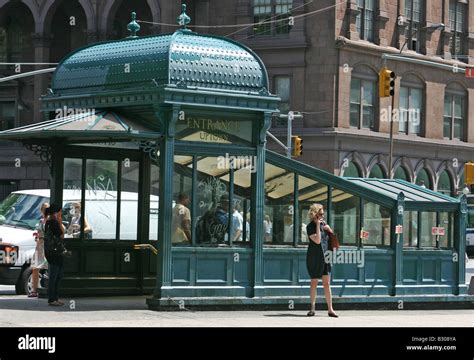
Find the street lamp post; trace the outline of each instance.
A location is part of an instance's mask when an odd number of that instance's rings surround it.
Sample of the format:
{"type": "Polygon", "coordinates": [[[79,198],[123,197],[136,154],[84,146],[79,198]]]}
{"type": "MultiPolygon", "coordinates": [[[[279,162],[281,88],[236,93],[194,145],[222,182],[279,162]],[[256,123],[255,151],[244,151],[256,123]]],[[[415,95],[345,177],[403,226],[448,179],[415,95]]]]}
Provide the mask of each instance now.
{"type": "MultiPolygon", "coordinates": [[[[395,110],[395,96],[392,96],[391,103],[390,129],[389,154],[389,166],[388,170],[389,174],[388,173],[389,178],[392,178],[393,153],[393,114],[395,110]]],[[[409,40],[421,30],[427,30],[427,29],[435,31],[436,30],[444,30],[445,26],[443,23],[436,23],[431,25],[423,27],[414,31],[405,41],[400,50],[399,54],[403,54],[402,53],[409,40]]]]}

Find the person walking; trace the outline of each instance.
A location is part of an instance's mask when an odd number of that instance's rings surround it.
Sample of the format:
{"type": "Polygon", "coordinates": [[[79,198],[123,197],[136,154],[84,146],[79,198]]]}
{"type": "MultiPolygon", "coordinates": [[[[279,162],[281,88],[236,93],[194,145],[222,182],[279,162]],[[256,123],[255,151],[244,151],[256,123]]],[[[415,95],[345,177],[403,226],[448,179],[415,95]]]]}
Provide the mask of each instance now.
{"type": "Polygon", "coordinates": [[[64,228],[62,224],[62,220],[61,207],[57,205],[52,205],[46,209],[47,220],[45,224],[45,233],[44,237],[45,241],[45,253],[48,263],[49,270],[48,293],[48,304],[51,306],[61,306],[65,303],[59,300],[59,285],[63,276],[64,256],[65,247],[59,242],[64,242],[64,228]]]}
{"type": "Polygon", "coordinates": [[[329,248],[329,236],[327,232],[332,232],[332,229],[324,221],[324,209],[322,204],[312,204],[308,212],[308,216],[310,221],[306,228],[309,243],[307,253],[307,257],[306,261],[307,269],[311,279],[310,292],[311,309],[306,315],[311,316],[315,316],[315,310],[317,287],[320,278],[322,279],[326,301],[328,308],[328,316],[337,318],[338,316],[335,312],[332,305],[332,295],[330,285],[330,278],[331,264],[325,261],[325,254],[329,248]]]}
{"type": "Polygon", "coordinates": [[[40,211],[41,213],[41,218],[39,222],[36,226],[36,233],[35,237],[36,245],[35,252],[31,266],[32,266],[32,291],[28,295],[28,297],[38,297],[39,277],[40,270],[47,269],[47,263],[44,252],[44,229],[46,221],[46,217],[45,210],[49,207],[49,203],[46,202],[41,205],[40,211]]]}

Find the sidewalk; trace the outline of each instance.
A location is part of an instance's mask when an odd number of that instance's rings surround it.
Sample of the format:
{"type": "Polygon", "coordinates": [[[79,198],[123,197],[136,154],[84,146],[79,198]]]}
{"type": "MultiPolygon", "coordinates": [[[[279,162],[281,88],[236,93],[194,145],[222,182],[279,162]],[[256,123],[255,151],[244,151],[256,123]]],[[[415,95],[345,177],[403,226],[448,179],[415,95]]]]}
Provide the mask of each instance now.
{"type": "Polygon", "coordinates": [[[474,310],[428,310],[424,311],[404,310],[361,311],[351,310],[338,311],[340,318],[329,318],[325,310],[319,310],[316,317],[306,317],[306,310],[266,311],[195,311],[184,310],[169,312],[149,311],[145,302],[147,297],[79,298],[73,300],[65,299],[66,305],[60,308],[48,306],[46,299],[29,299],[24,296],[2,295],[0,299],[0,327],[122,327],[474,327],[474,310]]]}

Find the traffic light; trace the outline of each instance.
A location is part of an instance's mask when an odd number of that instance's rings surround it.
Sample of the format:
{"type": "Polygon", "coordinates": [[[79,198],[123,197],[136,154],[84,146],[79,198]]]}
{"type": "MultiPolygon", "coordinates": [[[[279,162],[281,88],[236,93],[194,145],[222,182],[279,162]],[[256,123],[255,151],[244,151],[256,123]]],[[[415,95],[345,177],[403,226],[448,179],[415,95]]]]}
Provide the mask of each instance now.
{"type": "Polygon", "coordinates": [[[292,156],[297,157],[301,156],[303,152],[303,140],[298,136],[292,136],[292,156]]]}
{"type": "Polygon", "coordinates": [[[464,179],[465,177],[464,183],[470,185],[474,184],[474,163],[469,162],[464,164],[464,179]]]}
{"type": "Polygon", "coordinates": [[[394,96],[395,90],[395,78],[396,76],[394,72],[385,67],[384,67],[380,70],[379,75],[379,96],[382,97],[387,97],[394,96]]]}

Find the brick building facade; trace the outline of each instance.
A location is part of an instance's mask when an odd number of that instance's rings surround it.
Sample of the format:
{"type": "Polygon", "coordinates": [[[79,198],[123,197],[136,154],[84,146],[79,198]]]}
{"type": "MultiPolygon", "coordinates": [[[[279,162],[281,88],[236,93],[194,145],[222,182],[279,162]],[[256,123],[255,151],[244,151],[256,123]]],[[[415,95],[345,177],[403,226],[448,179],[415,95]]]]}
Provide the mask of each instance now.
{"type": "MultiPolygon", "coordinates": [[[[454,67],[474,66],[474,5],[471,0],[316,0],[196,0],[186,1],[195,31],[226,36],[246,44],[261,56],[270,74],[271,91],[279,94],[283,101],[280,109],[285,113],[289,110],[300,111],[305,117],[294,122],[294,132],[304,138],[304,155],[299,159],[337,174],[379,177],[388,177],[389,122],[382,115],[391,104],[388,98],[379,100],[377,74],[382,65],[381,55],[385,53],[398,54],[403,47],[403,55],[454,67]],[[431,25],[445,23],[444,30],[431,30],[431,25]],[[238,24],[250,24],[267,20],[258,25],[229,27],[238,24]]],[[[401,122],[395,124],[393,175],[447,193],[456,194],[463,186],[463,164],[474,157],[474,81],[452,71],[425,65],[390,60],[386,63],[397,75],[395,106],[400,109],[401,122]]],[[[170,32],[176,28],[164,24],[174,24],[180,11],[180,2],[170,0],[72,0],[16,1],[0,0],[0,63],[56,63],[66,54],[78,47],[101,40],[127,37],[126,28],[132,10],[136,12],[142,28],[139,35],[170,32]]],[[[41,121],[39,97],[47,91],[51,75],[40,75],[0,83],[0,121],[2,129],[41,121]]],[[[0,144],[0,198],[15,188],[39,188],[47,186],[49,169],[21,145],[0,144]]],[[[276,120],[272,132],[283,139],[286,133],[285,125],[276,120]]],[[[18,69],[13,65],[0,65],[0,75],[14,75],[18,69]]],[[[21,72],[55,66],[51,65],[21,65],[21,72]]],[[[269,147],[279,149],[269,140],[269,147]]]]}

